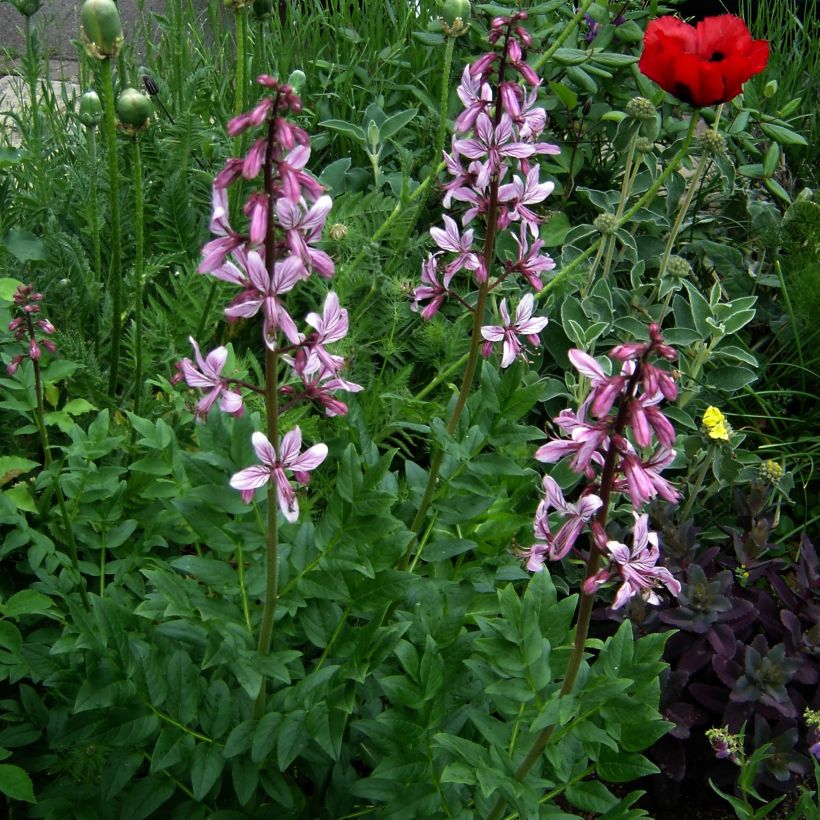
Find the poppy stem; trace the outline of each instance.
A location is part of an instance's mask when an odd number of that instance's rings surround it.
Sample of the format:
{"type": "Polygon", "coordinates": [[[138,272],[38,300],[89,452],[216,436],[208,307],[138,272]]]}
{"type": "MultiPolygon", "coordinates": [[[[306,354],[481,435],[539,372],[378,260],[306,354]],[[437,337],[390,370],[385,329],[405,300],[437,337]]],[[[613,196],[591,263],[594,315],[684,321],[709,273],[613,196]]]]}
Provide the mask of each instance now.
{"type": "MultiPolygon", "coordinates": [[[[694,173],[689,180],[687,188],[671,230],[662,256],[657,279],[657,288],[659,292],[661,282],[665,274],[675,241],[679,233],[685,217],[688,211],[702,175],[711,157],[711,153],[704,148],[694,173]]],[[[658,321],[661,323],[668,310],[674,289],[670,288],[663,305],[658,321]]],[[[722,106],[717,109],[713,133],[717,133],[720,115],[722,110],[722,106]]],[[[698,115],[694,114],[691,118],[693,122],[697,121],[698,115]]],[[[690,122],[690,133],[693,130],[690,122]]]]}

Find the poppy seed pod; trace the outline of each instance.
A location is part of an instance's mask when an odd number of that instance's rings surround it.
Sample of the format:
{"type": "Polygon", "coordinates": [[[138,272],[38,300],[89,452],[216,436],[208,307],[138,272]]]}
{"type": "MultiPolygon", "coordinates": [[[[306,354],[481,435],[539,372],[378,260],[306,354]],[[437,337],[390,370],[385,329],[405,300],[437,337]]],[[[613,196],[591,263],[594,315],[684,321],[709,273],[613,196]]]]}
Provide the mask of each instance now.
{"type": "Polygon", "coordinates": [[[102,118],[102,105],[98,94],[94,91],[88,91],[80,97],[78,110],[79,118],[82,124],[87,127],[96,127],[100,122],[102,118]]]}
{"type": "Polygon", "coordinates": [[[146,126],[152,110],[151,102],[144,94],[133,88],[126,88],[119,95],[116,108],[118,117],[123,126],[136,130],[142,129],[146,126]]]}
{"type": "Polygon", "coordinates": [[[12,4],[17,8],[20,13],[27,17],[31,16],[38,11],[42,4],[42,0],[11,0],[12,4]]]}
{"type": "Polygon", "coordinates": [[[120,15],[117,7],[113,0],[85,0],[81,11],[82,35],[87,53],[92,57],[101,60],[117,56],[123,43],[123,36],[120,15]]]}
{"type": "Polygon", "coordinates": [[[253,11],[257,18],[261,19],[271,14],[273,10],[273,4],[272,0],[254,0],[253,5],[253,11]]]}
{"type": "Polygon", "coordinates": [[[440,20],[445,33],[451,36],[457,36],[463,33],[467,30],[467,22],[471,16],[471,4],[469,0],[445,0],[442,9],[440,20]]]}

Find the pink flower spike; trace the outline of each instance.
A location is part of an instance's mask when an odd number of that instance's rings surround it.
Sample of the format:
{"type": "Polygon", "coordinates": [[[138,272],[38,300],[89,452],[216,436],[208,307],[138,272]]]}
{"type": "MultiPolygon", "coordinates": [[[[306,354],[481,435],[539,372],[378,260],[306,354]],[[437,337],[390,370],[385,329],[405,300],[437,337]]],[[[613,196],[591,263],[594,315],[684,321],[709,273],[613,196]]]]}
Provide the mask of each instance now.
{"type": "Polygon", "coordinates": [[[327,458],[328,448],[322,442],[301,453],[301,432],[299,426],[282,436],[278,455],[266,436],[260,432],[255,432],[252,437],[252,443],[258,459],[261,463],[239,471],[230,479],[230,486],[241,491],[243,499],[247,504],[252,500],[254,491],[263,486],[270,480],[274,481],[281,511],[288,522],[293,523],[298,519],[298,501],[285,471],[289,470],[300,483],[307,483],[308,473],[320,465],[327,458]]]}
{"type": "Polygon", "coordinates": [[[660,603],[660,598],[654,590],[663,585],[675,596],[680,595],[681,585],[666,568],[656,566],[660,554],[657,534],[648,530],[648,515],[634,513],[635,521],[633,533],[633,544],[631,550],[625,545],[613,540],[607,542],[607,548],[614,563],[618,565],[618,571],[623,582],[617,592],[612,605],[612,609],[618,609],[625,605],[632,597],[638,595],[649,603],[654,604],[660,603]]]}
{"type": "Polygon", "coordinates": [[[478,270],[481,266],[481,262],[478,256],[472,249],[473,237],[474,233],[472,229],[465,230],[463,237],[459,231],[457,223],[450,217],[445,214],[443,218],[445,226],[445,230],[435,227],[430,229],[430,234],[438,246],[443,250],[456,253],[457,257],[446,266],[443,280],[445,288],[448,288],[454,275],[463,268],[474,271],[478,270]]]}

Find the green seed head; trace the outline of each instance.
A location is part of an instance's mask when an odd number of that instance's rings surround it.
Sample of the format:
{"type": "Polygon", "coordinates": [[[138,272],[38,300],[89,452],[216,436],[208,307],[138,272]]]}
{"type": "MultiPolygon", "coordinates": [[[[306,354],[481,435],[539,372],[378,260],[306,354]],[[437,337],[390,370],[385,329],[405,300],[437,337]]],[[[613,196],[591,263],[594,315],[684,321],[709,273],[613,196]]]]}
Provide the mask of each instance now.
{"type": "Polygon", "coordinates": [[[594,228],[603,235],[610,235],[614,234],[618,226],[618,219],[612,214],[606,213],[602,213],[597,216],[593,222],[594,228]]]}
{"type": "Polygon", "coordinates": [[[651,153],[654,149],[654,143],[651,139],[641,136],[636,139],[635,146],[636,150],[640,153],[645,154],[651,153]]]}
{"type": "Polygon", "coordinates": [[[647,98],[638,96],[632,99],[626,104],[626,113],[634,119],[640,122],[647,122],[656,118],[656,110],[654,105],[647,98]]]}
{"type": "Polygon", "coordinates": [[[126,130],[138,131],[146,127],[152,111],[151,101],[139,91],[133,88],[126,88],[119,95],[116,108],[120,122],[126,130]]]}
{"type": "Polygon", "coordinates": [[[78,113],[79,118],[83,125],[90,128],[98,126],[102,118],[102,107],[100,99],[95,91],[89,91],[80,96],[78,113]]]}
{"type": "Polygon", "coordinates": [[[709,129],[700,138],[701,146],[705,154],[712,155],[719,155],[725,153],[725,141],[722,135],[709,129]]]}
{"type": "Polygon", "coordinates": [[[666,273],[670,278],[677,279],[683,279],[688,277],[693,273],[692,268],[688,261],[677,255],[671,255],[668,260],[666,269],[666,273]]]}
{"type": "Polygon", "coordinates": [[[123,40],[121,21],[118,9],[113,0],[85,0],[81,11],[82,35],[87,53],[93,58],[102,60],[112,57],[116,57],[120,50],[123,40]]]}
{"type": "Polygon", "coordinates": [[[329,230],[329,236],[335,241],[340,241],[346,237],[348,233],[348,230],[347,226],[341,223],[334,223],[329,230]]]}

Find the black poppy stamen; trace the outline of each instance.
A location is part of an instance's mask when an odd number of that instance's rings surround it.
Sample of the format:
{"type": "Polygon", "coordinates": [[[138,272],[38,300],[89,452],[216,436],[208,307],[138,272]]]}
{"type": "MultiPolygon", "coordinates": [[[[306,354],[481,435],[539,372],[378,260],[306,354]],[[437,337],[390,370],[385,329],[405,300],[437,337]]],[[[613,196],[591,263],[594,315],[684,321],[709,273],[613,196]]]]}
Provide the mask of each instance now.
{"type": "Polygon", "coordinates": [[[712,53],[712,54],[708,61],[714,63],[716,62],[720,62],[725,59],[725,54],[720,51],[716,51],[712,53]]]}

